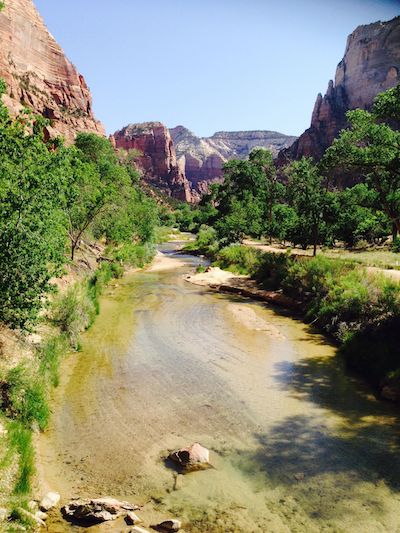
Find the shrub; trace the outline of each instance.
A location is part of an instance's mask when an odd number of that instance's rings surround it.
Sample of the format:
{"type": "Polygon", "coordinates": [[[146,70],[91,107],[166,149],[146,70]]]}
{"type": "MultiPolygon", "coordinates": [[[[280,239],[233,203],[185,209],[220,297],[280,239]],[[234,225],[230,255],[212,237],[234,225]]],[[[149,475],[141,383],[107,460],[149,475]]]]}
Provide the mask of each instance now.
{"type": "Polygon", "coordinates": [[[222,249],[217,253],[216,260],[216,265],[223,268],[242,274],[248,274],[253,275],[257,273],[259,269],[263,254],[258,250],[252,248],[239,245],[231,245],[222,249]]]}
{"type": "Polygon", "coordinates": [[[123,245],[115,250],[113,254],[114,259],[122,264],[129,265],[129,266],[141,268],[151,261],[153,258],[155,253],[155,249],[153,245],[147,243],[145,244],[139,244],[129,243],[123,245]]]}
{"type": "Polygon", "coordinates": [[[3,390],[2,408],[9,416],[22,422],[26,427],[30,427],[33,422],[37,422],[41,430],[44,429],[48,422],[50,412],[48,407],[46,390],[43,382],[39,377],[35,376],[28,370],[26,366],[18,365],[7,373],[5,380],[6,386],[3,390]]]}

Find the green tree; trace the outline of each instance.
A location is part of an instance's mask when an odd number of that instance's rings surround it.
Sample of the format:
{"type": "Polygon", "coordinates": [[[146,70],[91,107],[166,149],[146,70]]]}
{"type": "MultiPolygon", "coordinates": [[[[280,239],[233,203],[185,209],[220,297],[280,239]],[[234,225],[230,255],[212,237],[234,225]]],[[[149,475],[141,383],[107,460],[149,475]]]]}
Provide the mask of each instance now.
{"type": "Polygon", "coordinates": [[[296,226],[292,230],[292,240],[296,243],[298,243],[305,247],[310,243],[313,247],[313,255],[316,256],[317,245],[320,241],[321,231],[324,225],[324,216],[326,207],[327,199],[326,189],[323,185],[324,179],[319,173],[317,166],[313,163],[312,159],[303,157],[301,160],[293,162],[287,170],[288,182],[288,186],[287,191],[290,204],[295,210],[297,214],[296,226]]]}
{"type": "Polygon", "coordinates": [[[93,134],[82,133],[77,136],[75,143],[75,150],[71,149],[68,154],[69,158],[69,165],[64,167],[67,175],[67,180],[65,209],[68,220],[68,227],[70,242],[70,250],[71,260],[74,260],[75,253],[85,232],[107,211],[118,205],[124,196],[129,195],[129,189],[132,185],[131,180],[126,168],[120,164],[110,142],[106,139],[93,134]]]}
{"type": "Polygon", "coordinates": [[[399,86],[379,95],[376,99],[372,113],[364,110],[359,109],[346,113],[350,125],[349,129],[342,131],[339,137],[326,152],[321,163],[324,168],[332,169],[336,171],[349,172],[358,176],[376,191],[381,208],[391,221],[393,238],[396,238],[400,231],[400,132],[394,129],[387,123],[394,119],[399,119],[400,113],[399,86]]]}
{"type": "MultiPolygon", "coordinates": [[[[42,296],[51,290],[50,278],[58,273],[63,261],[64,248],[66,240],[65,221],[61,207],[60,197],[62,198],[65,184],[61,169],[62,157],[56,143],[46,144],[43,137],[43,129],[46,123],[42,118],[34,117],[27,112],[22,113],[12,122],[4,105],[0,102],[0,295],[0,321],[14,328],[24,328],[36,319],[37,314],[42,305],[42,296]]],[[[6,89],[1,83],[1,94],[6,89]]]]}

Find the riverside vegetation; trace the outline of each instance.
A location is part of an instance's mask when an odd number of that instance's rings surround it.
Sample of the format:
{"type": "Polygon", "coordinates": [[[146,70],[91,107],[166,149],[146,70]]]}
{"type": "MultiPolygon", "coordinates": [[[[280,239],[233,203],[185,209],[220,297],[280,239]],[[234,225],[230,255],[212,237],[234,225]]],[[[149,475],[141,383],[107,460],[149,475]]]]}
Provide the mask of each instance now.
{"type": "Polygon", "coordinates": [[[392,234],[391,246],[393,256],[400,251],[400,133],[396,128],[400,118],[400,85],[377,96],[372,112],[357,110],[348,113],[349,129],[343,130],[318,164],[308,157],[294,162],[282,170],[283,180],[279,180],[271,153],[260,149],[254,150],[247,161],[230,161],[225,166],[223,184],[213,186],[210,195],[202,201],[197,219],[208,216],[207,224],[198,225],[197,241],[185,249],[209,256],[217,266],[252,276],[268,289],[277,290],[302,302],[305,317],[337,340],[349,365],[361,373],[377,388],[389,387],[391,399],[400,399],[400,350],[398,339],[400,320],[400,283],[368,269],[354,260],[335,259],[321,254],[314,258],[294,256],[289,248],[286,254],[267,253],[241,245],[245,236],[262,237],[305,249],[311,245],[315,257],[319,246],[332,247],[339,243],[346,247],[383,245],[392,234]],[[359,181],[356,185],[343,189],[335,189],[333,179],[347,174],[359,181]]]}
{"type": "MultiPolygon", "coordinates": [[[[59,138],[48,140],[44,137],[45,120],[25,110],[12,120],[5,106],[0,103],[0,290],[0,321],[2,325],[2,360],[0,368],[0,467],[3,481],[0,485],[0,507],[5,506],[11,519],[32,525],[26,512],[34,468],[33,429],[45,430],[49,419],[49,398],[51,387],[58,385],[58,363],[68,350],[79,350],[79,334],[92,324],[99,309],[99,296],[109,280],[122,276],[124,267],[142,267],[152,259],[157,238],[158,208],[155,201],[144,194],[139,185],[139,175],[126,158],[115,152],[108,140],[92,134],[79,134],[73,146],[67,148],[59,138]],[[16,358],[7,358],[8,338],[16,345],[16,358]],[[64,289],[57,292],[55,280],[66,275],[64,289]],[[29,339],[33,332],[39,333],[39,342],[32,343],[29,339]]],[[[0,98],[6,87],[0,82],[0,98]]]]}

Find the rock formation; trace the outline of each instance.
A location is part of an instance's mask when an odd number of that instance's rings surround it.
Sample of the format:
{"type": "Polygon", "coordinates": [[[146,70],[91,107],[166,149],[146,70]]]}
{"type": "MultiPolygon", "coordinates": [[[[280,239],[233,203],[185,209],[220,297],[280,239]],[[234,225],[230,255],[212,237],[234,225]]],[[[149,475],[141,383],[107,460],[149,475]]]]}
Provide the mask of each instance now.
{"type": "Polygon", "coordinates": [[[207,138],[199,138],[186,128],[182,126],[178,126],[170,130],[175,147],[179,163],[185,170],[186,177],[192,182],[194,187],[201,193],[207,189],[207,182],[220,181],[222,174],[222,167],[225,162],[233,158],[243,159],[247,158],[252,149],[258,147],[269,148],[275,156],[282,148],[290,146],[296,138],[275,132],[267,131],[223,132],[218,132],[207,138]]]}
{"type": "Polygon", "coordinates": [[[167,128],[161,122],[147,122],[139,124],[131,124],[113,134],[111,139],[116,148],[127,150],[133,150],[137,152],[134,156],[134,161],[142,172],[144,179],[149,183],[159,188],[168,195],[181,200],[189,202],[196,201],[192,194],[190,184],[185,175],[184,170],[178,165],[174,145],[170,134],[167,128]]]}
{"type": "Polygon", "coordinates": [[[103,126],[94,117],[90,92],[84,79],[66,57],[60,47],[47,29],[44,22],[31,0],[6,0],[4,10],[0,12],[0,77],[4,79],[7,85],[7,93],[3,100],[14,116],[24,106],[31,108],[35,113],[43,115],[53,121],[48,130],[49,135],[62,134],[68,142],[72,142],[77,132],[84,131],[105,135],[103,126]]]}
{"type": "Polygon", "coordinates": [[[312,116],[311,125],[290,148],[282,150],[279,155],[279,163],[284,164],[287,160],[298,159],[304,156],[311,156],[318,159],[331,144],[340,131],[346,126],[346,111],[357,108],[370,109],[376,95],[400,82],[400,16],[387,22],[378,22],[367,25],[359,26],[348,38],[344,57],[337,67],[335,81],[330,81],[325,96],[318,95],[312,116]]]}

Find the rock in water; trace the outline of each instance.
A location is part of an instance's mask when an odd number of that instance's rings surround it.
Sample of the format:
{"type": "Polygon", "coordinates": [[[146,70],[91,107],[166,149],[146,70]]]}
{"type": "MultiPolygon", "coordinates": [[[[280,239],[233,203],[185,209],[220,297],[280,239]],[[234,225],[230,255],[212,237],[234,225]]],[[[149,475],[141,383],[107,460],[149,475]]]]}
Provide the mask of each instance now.
{"type": "Polygon", "coordinates": [[[121,502],[112,498],[100,498],[96,499],[79,499],[70,501],[67,505],[62,508],[62,511],[64,518],[74,521],[86,524],[94,524],[114,520],[130,511],[134,511],[140,508],[138,506],[125,502],[121,502]]]}
{"type": "Polygon", "coordinates": [[[175,463],[181,466],[184,471],[191,471],[206,468],[210,466],[209,461],[209,450],[198,443],[194,443],[194,444],[187,448],[182,448],[178,450],[173,452],[169,455],[169,459],[175,463]]]}
{"type": "Polygon", "coordinates": [[[176,519],[171,519],[162,522],[159,524],[152,526],[151,527],[157,531],[164,533],[178,532],[181,528],[182,526],[180,521],[176,519]]]}
{"type": "Polygon", "coordinates": [[[39,506],[41,510],[45,512],[48,511],[53,508],[59,503],[60,499],[60,494],[59,494],[55,492],[50,492],[46,494],[46,495],[41,501],[39,506]]]}

